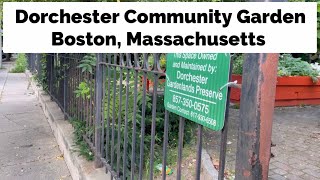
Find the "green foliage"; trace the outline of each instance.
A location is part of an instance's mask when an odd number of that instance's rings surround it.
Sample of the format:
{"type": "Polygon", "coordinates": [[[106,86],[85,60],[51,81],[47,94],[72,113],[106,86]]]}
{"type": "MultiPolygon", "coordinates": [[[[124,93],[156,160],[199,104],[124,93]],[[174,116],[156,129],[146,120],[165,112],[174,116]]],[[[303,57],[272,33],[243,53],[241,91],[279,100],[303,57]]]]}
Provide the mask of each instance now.
{"type": "MultiPolygon", "coordinates": [[[[90,93],[91,91],[91,87],[93,87],[94,82],[91,81],[86,78],[87,77],[86,74],[84,80],[81,82],[79,84],[77,88],[74,92],[75,93],[77,98],[82,97],[80,98],[86,99],[90,99],[91,97],[90,93]]],[[[85,73],[93,74],[94,69],[96,65],[96,58],[95,54],[86,54],[80,62],[80,64],[76,67],[81,68],[82,72],[85,73]]],[[[92,91],[94,91],[93,89],[92,91]]]]}
{"type": "MultiPolygon", "coordinates": [[[[317,70],[313,69],[311,65],[307,62],[300,59],[302,58],[295,58],[290,54],[283,54],[279,56],[278,72],[278,76],[309,76],[313,79],[314,83],[318,81],[318,77],[317,79],[318,74],[317,70]]],[[[243,62],[244,58],[243,55],[237,55],[233,62],[233,74],[242,74],[242,70],[243,62]]]]}
{"type": "Polygon", "coordinates": [[[241,75],[242,73],[242,67],[244,58],[243,56],[245,55],[241,54],[236,54],[233,56],[237,56],[233,58],[233,67],[232,72],[233,74],[237,74],[241,75]]]}
{"type": "MultiPolygon", "coordinates": [[[[160,62],[160,68],[165,69],[166,67],[166,56],[165,54],[161,54],[160,57],[159,64],[160,62]]],[[[150,66],[152,67],[154,63],[154,59],[153,55],[149,55],[148,58],[148,62],[149,66],[150,66]]]]}
{"type": "MultiPolygon", "coordinates": [[[[36,80],[38,84],[42,86],[43,90],[47,91],[48,90],[48,86],[47,71],[47,61],[46,56],[47,56],[46,54],[42,54],[42,56],[40,62],[40,66],[41,68],[39,73],[38,71],[35,75],[35,80],[36,80]]],[[[37,60],[36,63],[38,62],[37,60]]]]}
{"type": "Polygon", "coordinates": [[[15,67],[13,69],[12,68],[10,72],[13,73],[24,73],[26,69],[27,65],[27,61],[26,56],[25,54],[18,54],[18,55],[17,59],[15,63],[15,67]]]}
{"type": "MultiPolygon", "coordinates": [[[[131,167],[131,161],[135,161],[135,167],[139,166],[140,143],[142,134],[141,135],[142,119],[142,111],[143,103],[145,103],[145,120],[144,118],[145,128],[143,141],[144,143],[144,167],[146,167],[146,173],[148,173],[148,162],[150,161],[151,141],[152,118],[153,98],[152,94],[148,92],[146,93],[145,102],[143,96],[142,84],[143,80],[143,74],[139,73],[137,76],[138,87],[137,96],[137,108],[134,112],[134,86],[135,76],[134,72],[129,72],[129,83],[126,83],[126,78],[127,72],[123,71],[122,81],[121,81],[119,69],[110,69],[110,72],[107,72],[107,78],[110,82],[110,88],[106,85],[107,92],[106,98],[110,97],[110,101],[105,101],[104,116],[106,119],[105,126],[109,119],[110,127],[114,126],[115,132],[115,144],[120,143],[121,147],[121,155],[123,154],[123,149],[124,145],[123,139],[125,135],[125,125],[124,120],[128,117],[128,124],[127,161],[127,165],[128,171],[131,167]],[[133,160],[131,159],[132,147],[133,120],[134,114],[136,117],[136,140],[135,149],[137,157],[133,160]],[[126,100],[128,100],[128,110],[126,113],[126,100]],[[128,96],[126,93],[126,86],[129,86],[128,96]],[[118,139],[118,128],[120,131],[120,142],[118,139]],[[116,85],[116,89],[114,92],[114,85],[116,85]],[[113,125],[112,120],[116,121],[113,125]],[[120,102],[120,98],[122,98],[121,105],[120,102]],[[120,127],[118,121],[120,118],[120,127]],[[123,87],[120,89],[120,84],[123,87]]],[[[165,115],[164,103],[164,96],[158,93],[156,103],[155,130],[155,152],[154,156],[155,164],[161,163],[162,157],[162,147],[163,143],[165,115]]],[[[173,149],[177,148],[178,143],[179,121],[178,115],[170,114],[168,141],[169,149],[173,149]]],[[[195,123],[186,120],[185,129],[184,140],[186,144],[190,144],[194,138],[195,123]]],[[[168,153],[171,158],[168,164],[169,166],[176,162],[176,155],[168,153]]],[[[112,139],[111,127],[109,129],[109,138],[112,139]]],[[[111,142],[107,146],[111,147],[111,142]]],[[[116,155],[114,158],[116,162],[116,155]]],[[[121,163],[123,157],[121,156],[121,163]]]]}
{"type": "Polygon", "coordinates": [[[139,2],[220,2],[223,0],[139,0],[139,2]]]}
{"type": "Polygon", "coordinates": [[[314,82],[318,81],[317,75],[318,77],[318,72],[312,68],[310,64],[306,62],[301,60],[301,58],[293,58],[291,54],[284,54],[280,56],[279,60],[278,71],[278,75],[281,76],[310,76],[313,80],[314,82]]]}
{"type": "Polygon", "coordinates": [[[70,122],[72,125],[74,129],[74,133],[73,131],[74,137],[74,142],[77,149],[76,152],[79,152],[80,155],[84,157],[89,161],[92,161],[94,158],[94,156],[90,149],[90,148],[86,142],[84,140],[83,136],[85,135],[86,131],[86,126],[85,121],[75,120],[77,119],[71,119],[70,122]]]}
{"type": "Polygon", "coordinates": [[[84,59],[80,61],[80,65],[78,67],[82,69],[82,72],[89,72],[91,74],[93,73],[93,69],[96,65],[96,59],[95,54],[89,53],[91,54],[87,54],[82,58],[84,59]]]}
{"type": "MultiPolygon", "coordinates": [[[[96,65],[96,59],[95,54],[86,54],[80,62],[80,64],[76,67],[81,68],[81,69],[84,74],[84,78],[83,81],[79,83],[77,89],[73,92],[76,94],[76,98],[80,98],[83,100],[87,100],[91,101],[91,92],[94,91],[94,80],[90,79],[89,76],[94,73],[94,69],[96,65]]],[[[94,156],[90,149],[90,148],[87,143],[84,139],[83,136],[87,135],[87,137],[92,137],[94,132],[94,126],[87,126],[86,128],[86,121],[75,120],[71,121],[71,122],[75,130],[74,131],[75,139],[75,143],[78,148],[78,152],[88,160],[93,160],[94,156]]],[[[89,108],[89,106],[85,105],[86,106],[82,108],[89,108]]]]}
{"type": "Polygon", "coordinates": [[[89,85],[85,82],[81,82],[77,88],[74,92],[75,93],[77,98],[82,97],[80,98],[85,98],[90,99],[90,89],[89,85]]]}

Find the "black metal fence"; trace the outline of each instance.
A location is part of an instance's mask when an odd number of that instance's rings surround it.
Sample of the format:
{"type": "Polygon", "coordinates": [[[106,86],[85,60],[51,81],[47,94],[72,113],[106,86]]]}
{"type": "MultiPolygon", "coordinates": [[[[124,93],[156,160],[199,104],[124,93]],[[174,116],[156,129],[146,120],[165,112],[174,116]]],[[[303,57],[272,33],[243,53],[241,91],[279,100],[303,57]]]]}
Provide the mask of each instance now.
{"type": "Polygon", "coordinates": [[[27,54],[28,66],[29,71],[34,74],[41,74],[41,72],[40,72],[42,68],[41,67],[40,58],[39,60],[40,54],[27,54]]]}
{"type": "MultiPolygon", "coordinates": [[[[165,59],[165,55],[161,54],[97,54],[93,56],[86,54],[54,54],[28,54],[29,70],[36,75],[39,82],[53,99],[60,107],[68,119],[77,119],[86,123],[86,132],[83,137],[90,146],[95,155],[96,164],[104,165],[111,174],[114,179],[166,179],[168,171],[167,165],[176,169],[175,175],[170,175],[176,179],[182,179],[184,174],[182,166],[184,148],[192,145],[196,160],[193,179],[200,179],[203,127],[169,112],[164,109],[163,100],[165,69],[162,64],[165,59]]],[[[219,179],[223,179],[228,125],[227,123],[222,131],[220,158],[220,167],[219,179]]]]}

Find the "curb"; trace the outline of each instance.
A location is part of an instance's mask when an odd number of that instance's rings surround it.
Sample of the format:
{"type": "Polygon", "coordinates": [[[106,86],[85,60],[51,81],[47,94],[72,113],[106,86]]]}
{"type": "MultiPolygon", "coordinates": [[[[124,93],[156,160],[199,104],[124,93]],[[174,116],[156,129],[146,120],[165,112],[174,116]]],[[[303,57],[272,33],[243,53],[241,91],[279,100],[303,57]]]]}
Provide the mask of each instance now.
{"type": "Polygon", "coordinates": [[[59,148],[62,153],[70,173],[73,180],[112,180],[110,173],[106,174],[106,170],[104,167],[96,169],[94,166],[94,161],[90,162],[81,157],[78,152],[75,152],[76,148],[74,147],[73,136],[73,132],[74,130],[72,126],[68,121],[64,119],[64,115],[63,113],[56,103],[52,101],[49,95],[44,91],[37,84],[32,78],[32,74],[28,71],[26,71],[26,75],[29,80],[30,85],[39,101],[50,126],[59,146],[59,148]]]}
{"type": "Polygon", "coordinates": [[[214,167],[212,163],[211,159],[209,155],[205,149],[202,149],[201,162],[201,167],[202,171],[200,179],[207,180],[214,180],[218,179],[218,172],[214,167]]]}

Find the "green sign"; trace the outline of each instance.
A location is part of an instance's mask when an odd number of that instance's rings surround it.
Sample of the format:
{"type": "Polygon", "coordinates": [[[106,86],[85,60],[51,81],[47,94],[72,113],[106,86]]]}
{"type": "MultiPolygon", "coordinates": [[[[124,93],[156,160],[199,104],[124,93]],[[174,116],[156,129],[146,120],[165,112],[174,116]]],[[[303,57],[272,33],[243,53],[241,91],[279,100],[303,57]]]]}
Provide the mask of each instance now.
{"type": "Polygon", "coordinates": [[[223,128],[225,115],[228,89],[226,85],[229,81],[230,61],[230,54],[222,53],[173,53],[167,54],[166,71],[165,105],[165,108],[169,111],[177,114],[213,130],[220,130],[223,128]]]}

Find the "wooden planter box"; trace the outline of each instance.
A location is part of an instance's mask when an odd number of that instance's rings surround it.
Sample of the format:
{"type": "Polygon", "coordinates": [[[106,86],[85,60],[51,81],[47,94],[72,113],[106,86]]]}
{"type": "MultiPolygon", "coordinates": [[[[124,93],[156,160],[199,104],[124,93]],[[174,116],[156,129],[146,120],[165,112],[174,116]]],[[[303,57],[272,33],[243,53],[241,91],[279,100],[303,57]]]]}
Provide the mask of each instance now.
{"type": "MultiPolygon", "coordinates": [[[[288,106],[311,105],[320,105],[320,82],[316,83],[313,83],[311,78],[307,76],[292,76],[290,77],[278,77],[277,80],[275,106],[288,106]]],[[[240,103],[241,90],[239,89],[232,88],[230,98],[231,102],[236,103],[240,103]]],[[[238,84],[242,84],[242,75],[232,75],[232,81],[237,80],[238,84]]]]}

